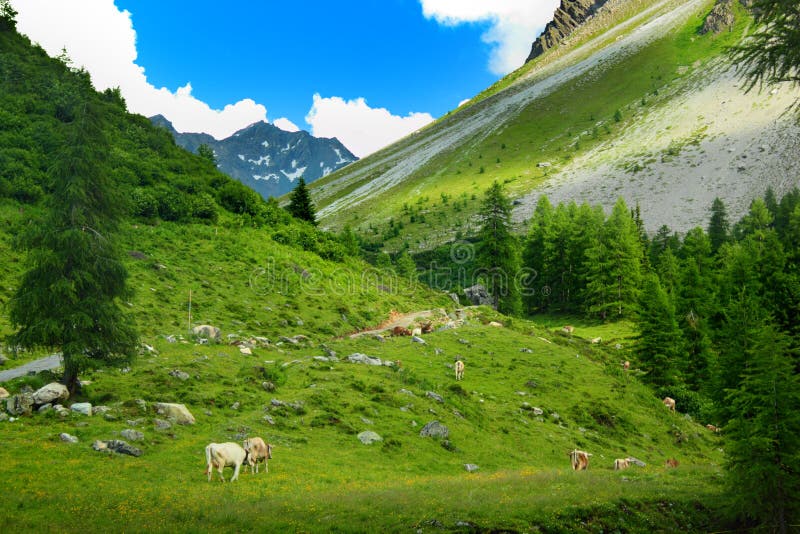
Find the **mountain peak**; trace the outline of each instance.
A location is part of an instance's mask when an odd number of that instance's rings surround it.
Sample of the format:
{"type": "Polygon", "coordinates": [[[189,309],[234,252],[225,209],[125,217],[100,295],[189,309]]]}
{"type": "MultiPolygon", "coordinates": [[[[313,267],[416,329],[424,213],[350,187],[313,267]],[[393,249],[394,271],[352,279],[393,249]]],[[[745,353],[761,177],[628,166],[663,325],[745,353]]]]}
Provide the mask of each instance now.
{"type": "Polygon", "coordinates": [[[561,42],[580,26],[609,0],[562,0],[554,15],[553,20],[549,22],[541,34],[533,43],[531,51],[526,61],[530,61],[561,42]]]}

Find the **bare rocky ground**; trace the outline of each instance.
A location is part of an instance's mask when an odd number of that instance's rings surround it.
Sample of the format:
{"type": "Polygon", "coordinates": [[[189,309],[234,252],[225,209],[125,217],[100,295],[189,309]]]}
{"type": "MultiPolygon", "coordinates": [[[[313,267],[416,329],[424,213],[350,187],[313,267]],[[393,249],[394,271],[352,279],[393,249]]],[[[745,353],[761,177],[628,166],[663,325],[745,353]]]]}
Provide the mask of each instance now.
{"type": "Polygon", "coordinates": [[[664,224],[677,231],[685,231],[694,227],[707,225],[711,204],[716,196],[725,202],[730,220],[735,221],[745,214],[752,199],[771,186],[779,197],[793,187],[800,186],[800,124],[795,116],[786,109],[800,97],[800,90],[785,85],[745,95],[731,68],[719,68],[696,74],[693,89],[671,99],[668,106],[644,112],[635,121],[635,126],[621,136],[586,153],[555,174],[540,188],[524,197],[514,213],[516,222],[530,218],[539,195],[546,194],[553,204],[571,201],[601,204],[609,209],[620,196],[632,207],[638,202],[648,231],[652,233],[664,224]]]}

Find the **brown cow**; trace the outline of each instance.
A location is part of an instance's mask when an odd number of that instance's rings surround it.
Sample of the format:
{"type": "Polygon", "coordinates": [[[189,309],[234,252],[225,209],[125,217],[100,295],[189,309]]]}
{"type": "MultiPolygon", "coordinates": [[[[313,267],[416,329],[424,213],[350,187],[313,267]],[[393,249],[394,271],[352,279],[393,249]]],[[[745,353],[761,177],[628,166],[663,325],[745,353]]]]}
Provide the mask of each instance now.
{"type": "Polygon", "coordinates": [[[431,322],[423,323],[421,328],[423,334],[427,334],[433,332],[433,326],[431,322]]]}
{"type": "Polygon", "coordinates": [[[392,330],[392,335],[395,336],[411,336],[412,334],[411,330],[407,328],[397,325],[399,326],[395,326],[392,330]]]}
{"type": "Polygon", "coordinates": [[[263,460],[265,465],[265,472],[268,472],[268,465],[267,460],[272,458],[271,452],[272,450],[272,446],[265,443],[263,439],[259,437],[255,437],[253,438],[245,439],[243,443],[243,448],[248,454],[247,463],[251,469],[251,475],[253,472],[258,473],[258,465],[259,461],[263,460]]]}
{"type": "Polygon", "coordinates": [[[571,335],[574,331],[574,327],[571,325],[567,325],[562,328],[562,332],[567,333],[565,334],[571,335]]]}
{"type": "Polygon", "coordinates": [[[592,455],[589,453],[575,449],[567,454],[570,456],[572,469],[575,470],[586,470],[588,467],[589,459],[592,455]]]}
{"type": "Polygon", "coordinates": [[[623,364],[623,368],[625,371],[629,370],[630,366],[630,362],[626,360],[623,364]]]}
{"type": "Polygon", "coordinates": [[[662,402],[668,408],[672,411],[676,411],[676,401],[673,399],[669,397],[665,397],[662,402]]]}
{"type": "Polygon", "coordinates": [[[708,424],[707,423],[706,428],[715,433],[721,432],[720,431],[719,427],[712,424],[708,424]]]}
{"type": "Polygon", "coordinates": [[[614,464],[614,470],[620,470],[629,468],[630,464],[629,460],[627,458],[625,459],[615,459],[614,464]]]}
{"type": "Polygon", "coordinates": [[[674,468],[678,467],[679,463],[677,459],[670,458],[666,460],[665,465],[666,468],[674,468]]]}

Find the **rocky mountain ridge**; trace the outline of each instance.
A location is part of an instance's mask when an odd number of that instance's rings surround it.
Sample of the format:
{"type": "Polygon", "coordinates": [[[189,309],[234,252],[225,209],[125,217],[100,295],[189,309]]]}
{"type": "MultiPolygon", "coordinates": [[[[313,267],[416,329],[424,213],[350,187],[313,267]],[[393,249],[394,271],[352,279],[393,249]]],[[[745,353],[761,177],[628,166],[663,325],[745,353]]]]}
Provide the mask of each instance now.
{"type": "Polygon", "coordinates": [[[154,124],[166,128],[173,136],[177,144],[195,154],[199,146],[206,145],[213,150],[220,170],[255,190],[265,198],[282,196],[292,190],[296,179],[302,177],[310,183],[358,159],[337,138],[316,138],[306,131],[288,132],[266,122],[258,122],[238,131],[226,139],[218,140],[205,133],[178,133],[171,123],[160,114],[150,118],[154,124]]]}
{"type": "Polygon", "coordinates": [[[606,4],[608,0],[562,0],[559,8],[555,11],[553,19],[547,25],[539,37],[533,42],[531,51],[526,61],[530,61],[541,55],[547,50],[555,46],[561,42],[580,26],[599,9],[606,4]]]}

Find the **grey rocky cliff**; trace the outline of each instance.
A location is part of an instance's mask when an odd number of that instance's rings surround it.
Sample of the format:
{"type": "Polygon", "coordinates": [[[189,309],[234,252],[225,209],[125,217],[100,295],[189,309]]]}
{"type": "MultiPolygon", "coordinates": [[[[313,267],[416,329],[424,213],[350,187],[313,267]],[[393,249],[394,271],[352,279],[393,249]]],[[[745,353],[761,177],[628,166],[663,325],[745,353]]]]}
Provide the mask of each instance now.
{"type": "Polygon", "coordinates": [[[547,24],[540,36],[533,43],[532,48],[526,62],[530,61],[539,56],[549,49],[560,43],[602,7],[609,0],[562,0],[554,15],[553,20],[547,24]]]}

